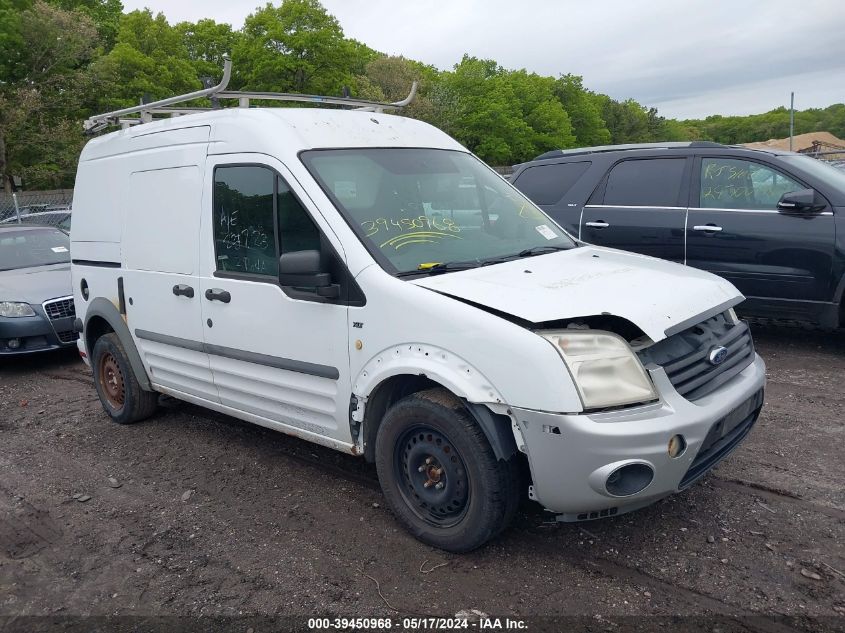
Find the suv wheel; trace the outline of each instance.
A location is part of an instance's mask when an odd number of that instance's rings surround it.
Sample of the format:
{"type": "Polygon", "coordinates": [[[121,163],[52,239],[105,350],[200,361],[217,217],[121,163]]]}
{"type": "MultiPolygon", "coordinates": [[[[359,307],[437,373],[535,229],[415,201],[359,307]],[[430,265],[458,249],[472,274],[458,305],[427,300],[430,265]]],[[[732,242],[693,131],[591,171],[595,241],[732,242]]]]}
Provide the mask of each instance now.
{"type": "Polygon", "coordinates": [[[93,354],[93,368],[96,389],[103,408],[116,423],[127,424],[142,420],[153,414],[157,406],[158,394],[141,389],[120,341],[116,334],[110,333],[99,338],[94,345],[93,354]]]}
{"type": "Polygon", "coordinates": [[[503,530],[512,518],[519,501],[518,472],[515,460],[501,461],[497,460],[484,433],[467,412],[460,400],[444,389],[434,389],[407,396],[389,409],[378,430],[375,449],[378,474],[386,500],[401,522],[421,541],[451,552],[467,552],[480,546],[503,530]]]}

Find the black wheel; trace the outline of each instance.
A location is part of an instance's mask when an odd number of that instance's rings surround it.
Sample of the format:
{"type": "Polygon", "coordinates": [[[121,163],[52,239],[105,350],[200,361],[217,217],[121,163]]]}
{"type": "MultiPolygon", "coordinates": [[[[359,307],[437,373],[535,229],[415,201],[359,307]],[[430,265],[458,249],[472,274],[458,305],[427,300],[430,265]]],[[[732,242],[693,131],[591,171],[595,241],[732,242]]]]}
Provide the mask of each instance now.
{"type": "Polygon", "coordinates": [[[116,423],[127,424],[142,420],[153,414],[156,408],[158,397],[158,393],[145,391],[141,388],[131,367],[119,338],[112,332],[99,338],[94,345],[92,363],[96,389],[103,408],[116,423]]]}
{"type": "Polygon", "coordinates": [[[519,501],[518,472],[515,461],[498,461],[483,432],[456,397],[444,389],[433,389],[407,396],[389,409],[378,430],[375,449],[378,474],[386,500],[401,522],[421,541],[452,552],[466,552],[479,547],[504,529],[512,518],[519,501]]]}

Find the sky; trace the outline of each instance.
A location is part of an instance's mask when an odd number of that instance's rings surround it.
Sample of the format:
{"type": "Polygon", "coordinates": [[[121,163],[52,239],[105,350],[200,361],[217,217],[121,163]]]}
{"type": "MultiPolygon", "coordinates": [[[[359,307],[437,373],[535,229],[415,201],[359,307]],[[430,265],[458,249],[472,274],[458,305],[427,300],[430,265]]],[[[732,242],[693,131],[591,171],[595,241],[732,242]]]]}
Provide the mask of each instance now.
{"type": "MultiPolygon", "coordinates": [[[[585,87],[618,99],[632,98],[645,105],[657,107],[661,115],[674,118],[701,118],[711,114],[742,115],[768,111],[779,106],[789,107],[790,92],[794,91],[796,110],[845,102],[845,0],[650,0],[638,2],[619,0],[321,0],[326,9],[338,19],[347,37],[354,38],[381,52],[408,57],[448,70],[465,54],[497,61],[502,67],[553,76],[569,73],[583,76],[585,87]]],[[[126,11],[146,7],[165,14],[171,23],[208,17],[241,28],[245,17],[264,4],[263,0],[123,0],[126,11]]]]}

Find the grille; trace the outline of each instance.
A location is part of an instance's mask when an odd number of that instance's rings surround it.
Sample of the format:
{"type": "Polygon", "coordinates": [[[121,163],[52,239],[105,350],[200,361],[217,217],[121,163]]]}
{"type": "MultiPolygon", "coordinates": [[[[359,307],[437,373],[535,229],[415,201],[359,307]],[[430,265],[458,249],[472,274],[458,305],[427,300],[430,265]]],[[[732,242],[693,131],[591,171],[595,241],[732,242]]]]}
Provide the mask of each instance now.
{"type": "Polygon", "coordinates": [[[52,320],[69,317],[75,317],[75,310],[73,298],[63,298],[49,301],[43,304],[44,309],[49,318],[52,320]]]}
{"type": "Polygon", "coordinates": [[[680,394],[689,400],[695,400],[710,393],[745,369],[754,359],[754,347],[749,328],[745,322],[733,323],[724,312],[639,352],[639,357],[644,364],[654,363],[663,367],[671,383],[680,394]],[[710,352],[719,346],[727,349],[725,360],[719,364],[713,365],[709,359],[710,352]]]}
{"type": "Polygon", "coordinates": [[[690,467],[679,484],[679,489],[685,488],[701,477],[714,466],[728,455],[748,434],[758,418],[763,402],[763,390],[760,390],[731,413],[719,420],[711,427],[690,467]]]}
{"type": "Polygon", "coordinates": [[[57,332],[57,336],[62,343],[72,343],[78,339],[78,334],[71,330],[67,331],[61,331],[57,332]]]}
{"type": "Polygon", "coordinates": [[[586,513],[582,513],[578,514],[577,519],[579,521],[592,520],[600,518],[604,518],[610,516],[615,516],[618,512],[618,507],[611,507],[598,511],[594,511],[586,513]]]}

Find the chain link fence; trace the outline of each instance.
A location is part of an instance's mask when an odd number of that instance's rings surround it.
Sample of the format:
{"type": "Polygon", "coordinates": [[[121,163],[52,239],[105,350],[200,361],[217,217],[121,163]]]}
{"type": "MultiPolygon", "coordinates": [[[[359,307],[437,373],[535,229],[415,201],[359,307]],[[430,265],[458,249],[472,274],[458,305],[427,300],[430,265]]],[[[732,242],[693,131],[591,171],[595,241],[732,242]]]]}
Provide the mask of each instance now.
{"type": "Polygon", "coordinates": [[[73,189],[62,189],[46,191],[30,191],[11,193],[0,193],[0,226],[17,223],[56,226],[66,230],[70,229],[73,189]]]}

